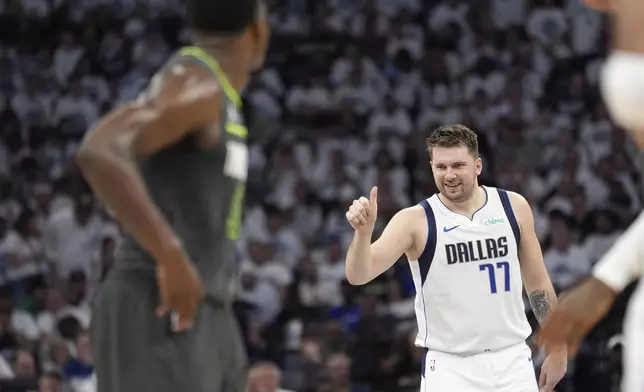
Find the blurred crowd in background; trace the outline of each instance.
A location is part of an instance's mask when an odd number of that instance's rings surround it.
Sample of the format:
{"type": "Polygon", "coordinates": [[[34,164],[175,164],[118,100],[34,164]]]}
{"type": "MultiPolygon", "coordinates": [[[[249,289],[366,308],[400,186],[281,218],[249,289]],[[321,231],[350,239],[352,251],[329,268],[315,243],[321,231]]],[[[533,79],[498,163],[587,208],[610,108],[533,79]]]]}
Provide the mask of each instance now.
{"type": "MultiPolygon", "coordinates": [[[[599,70],[609,42],[604,17],[585,8],[578,0],[279,0],[270,2],[273,36],[268,63],[245,91],[245,110],[251,136],[251,157],[244,234],[239,244],[240,273],[237,309],[252,363],[261,362],[249,386],[249,392],[274,392],[278,386],[298,392],[379,392],[419,390],[421,350],[412,346],[416,330],[411,277],[404,259],[373,283],[362,287],[349,286],[344,277],[344,254],[353,234],[343,215],[348,205],[375,185],[379,186],[379,232],[394,213],[435,193],[424,140],[436,125],[461,122],[477,130],[484,164],[481,183],[521,192],[531,202],[546,264],[557,290],[569,287],[585,275],[642,208],[642,182],[637,170],[638,154],[622,130],[610,123],[597,88],[599,70]]],[[[73,163],[74,150],[86,130],[110,108],[136,97],[149,78],[177,48],[187,43],[180,0],[0,0],[0,387],[2,391],[96,392],[88,333],[92,300],[111,263],[119,238],[119,226],[99,206],[73,163]]],[[[557,391],[617,391],[620,374],[620,331],[627,291],[607,319],[590,334],[557,391]]],[[[536,371],[544,354],[535,348],[536,371]]],[[[527,301],[526,313],[536,327],[527,301]]]]}

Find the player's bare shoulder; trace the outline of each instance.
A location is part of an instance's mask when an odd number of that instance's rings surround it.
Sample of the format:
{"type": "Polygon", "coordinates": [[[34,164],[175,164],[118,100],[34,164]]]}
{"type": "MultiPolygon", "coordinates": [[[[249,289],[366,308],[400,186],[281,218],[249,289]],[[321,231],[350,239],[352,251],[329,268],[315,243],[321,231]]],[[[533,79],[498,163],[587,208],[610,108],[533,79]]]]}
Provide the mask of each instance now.
{"type": "MultiPolygon", "coordinates": [[[[149,156],[177,142],[193,131],[218,122],[222,100],[219,85],[209,71],[197,66],[178,63],[161,71],[153,77],[147,89],[135,100],[116,108],[110,113],[85,136],[79,152],[98,151],[106,149],[116,150],[142,158],[149,156]]],[[[215,140],[219,134],[213,131],[215,140]]]]}
{"type": "Polygon", "coordinates": [[[400,211],[399,212],[401,222],[408,232],[408,234],[412,239],[412,245],[406,252],[407,257],[411,260],[417,260],[423,252],[428,233],[428,228],[426,215],[423,207],[419,205],[413,205],[415,206],[408,207],[400,211]]]}
{"type": "Polygon", "coordinates": [[[516,192],[508,191],[508,196],[510,200],[511,205],[515,215],[521,228],[528,226],[533,227],[534,223],[534,219],[530,205],[526,198],[522,195],[516,192]]]}

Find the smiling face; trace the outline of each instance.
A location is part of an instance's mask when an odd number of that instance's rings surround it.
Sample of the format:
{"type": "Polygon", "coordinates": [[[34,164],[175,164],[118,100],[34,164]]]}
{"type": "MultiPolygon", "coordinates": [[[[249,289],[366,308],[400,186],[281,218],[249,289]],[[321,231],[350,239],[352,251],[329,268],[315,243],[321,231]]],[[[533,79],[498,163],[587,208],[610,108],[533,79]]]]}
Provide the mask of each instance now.
{"type": "Polygon", "coordinates": [[[427,144],[431,159],[431,165],[436,186],[444,197],[453,202],[462,202],[471,197],[478,184],[477,178],[482,172],[482,163],[478,151],[478,138],[475,132],[463,125],[456,124],[442,126],[435,130],[427,140],[427,144]]]}
{"type": "Polygon", "coordinates": [[[455,202],[461,202],[466,200],[471,196],[478,185],[477,177],[480,175],[482,168],[482,162],[480,158],[472,154],[464,144],[451,147],[433,147],[431,151],[432,157],[431,165],[435,182],[438,189],[443,196],[449,200],[455,202]]]}

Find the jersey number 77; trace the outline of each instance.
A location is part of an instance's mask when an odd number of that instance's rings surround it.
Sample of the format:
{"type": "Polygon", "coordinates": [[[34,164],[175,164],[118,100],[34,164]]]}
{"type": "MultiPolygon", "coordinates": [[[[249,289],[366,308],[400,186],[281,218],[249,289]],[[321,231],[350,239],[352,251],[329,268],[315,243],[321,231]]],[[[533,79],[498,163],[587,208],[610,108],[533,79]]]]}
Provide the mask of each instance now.
{"type": "Polygon", "coordinates": [[[479,265],[479,271],[487,271],[488,273],[490,284],[490,289],[492,294],[496,294],[497,292],[496,270],[498,269],[503,270],[504,288],[506,293],[510,291],[510,266],[509,262],[505,261],[495,263],[488,263],[479,265]]]}

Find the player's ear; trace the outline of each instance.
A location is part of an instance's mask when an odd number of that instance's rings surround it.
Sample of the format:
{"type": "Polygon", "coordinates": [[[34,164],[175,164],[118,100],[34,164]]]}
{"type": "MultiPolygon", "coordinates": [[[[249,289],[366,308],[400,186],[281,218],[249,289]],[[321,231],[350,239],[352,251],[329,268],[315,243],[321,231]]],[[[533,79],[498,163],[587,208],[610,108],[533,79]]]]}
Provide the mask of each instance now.
{"type": "Polygon", "coordinates": [[[254,22],[251,27],[251,31],[253,42],[255,46],[255,52],[263,56],[263,54],[267,48],[270,37],[270,24],[268,20],[268,17],[266,5],[262,2],[260,2],[256,17],[254,22]]]}
{"type": "Polygon", "coordinates": [[[482,159],[480,157],[476,159],[475,164],[475,171],[477,176],[481,174],[482,172],[482,167],[483,167],[482,163],[482,159]]]}

